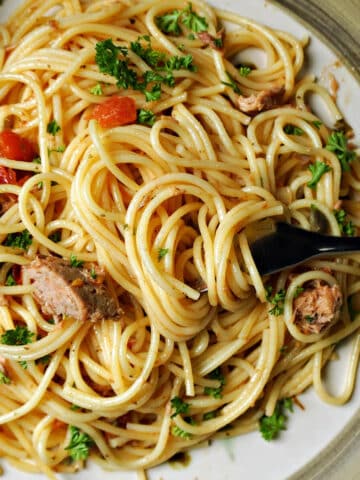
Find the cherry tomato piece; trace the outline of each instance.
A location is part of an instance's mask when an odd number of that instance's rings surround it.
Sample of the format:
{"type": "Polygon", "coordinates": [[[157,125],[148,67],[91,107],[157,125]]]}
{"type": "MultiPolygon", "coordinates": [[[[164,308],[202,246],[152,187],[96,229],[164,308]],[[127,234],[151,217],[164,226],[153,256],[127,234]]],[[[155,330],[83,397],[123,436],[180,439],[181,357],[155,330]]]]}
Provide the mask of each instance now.
{"type": "Polygon", "coordinates": [[[5,130],[0,133],[0,156],[9,159],[13,160],[26,161],[31,161],[35,158],[36,154],[30,141],[22,137],[15,132],[9,130],[5,130]]]}
{"type": "Polygon", "coordinates": [[[136,105],[134,100],[129,97],[112,96],[104,102],[95,106],[91,114],[90,118],[98,121],[101,127],[106,128],[110,128],[133,123],[135,122],[137,118],[136,105]]]}

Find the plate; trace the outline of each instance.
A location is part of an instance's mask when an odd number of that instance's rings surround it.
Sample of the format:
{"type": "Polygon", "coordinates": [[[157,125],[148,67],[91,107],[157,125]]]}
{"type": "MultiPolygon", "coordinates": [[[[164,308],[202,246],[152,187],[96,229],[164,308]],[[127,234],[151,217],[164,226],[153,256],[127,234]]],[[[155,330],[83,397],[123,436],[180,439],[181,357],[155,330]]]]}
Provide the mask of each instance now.
{"type": "MultiPolygon", "coordinates": [[[[237,438],[215,442],[209,447],[198,448],[190,452],[190,461],[187,467],[165,465],[149,470],[148,475],[149,480],[230,480],[241,478],[248,480],[312,480],[336,480],[340,478],[347,480],[360,479],[360,468],[358,457],[360,446],[360,381],[358,381],[353,397],[349,403],[341,407],[330,406],[320,401],[311,389],[300,396],[305,408],[303,412],[298,409],[291,417],[287,429],[278,440],[269,443],[264,441],[257,431],[237,438]]],[[[356,2],[345,0],[340,3],[334,0],[315,1],[287,0],[270,3],[263,0],[210,0],[210,4],[238,13],[274,28],[285,30],[301,38],[310,32],[311,41],[307,51],[307,70],[316,73],[321,83],[327,83],[330,71],[340,84],[338,102],[348,122],[354,127],[359,144],[360,120],[357,107],[360,103],[360,90],[356,78],[360,76],[356,69],[360,67],[360,35],[356,23],[356,2]]],[[[331,363],[329,370],[329,389],[335,393],[341,390],[343,373],[350,350],[349,344],[344,344],[340,350],[340,360],[331,363]]],[[[135,480],[136,474],[128,472],[104,472],[91,463],[86,470],[75,475],[77,479],[135,480]]],[[[4,480],[32,480],[36,475],[20,473],[3,462],[4,480]]],[[[21,0],[5,0],[0,8],[0,20],[4,21],[9,13],[19,4],[21,0]]],[[[57,475],[63,480],[76,478],[72,475],[57,475]]]]}

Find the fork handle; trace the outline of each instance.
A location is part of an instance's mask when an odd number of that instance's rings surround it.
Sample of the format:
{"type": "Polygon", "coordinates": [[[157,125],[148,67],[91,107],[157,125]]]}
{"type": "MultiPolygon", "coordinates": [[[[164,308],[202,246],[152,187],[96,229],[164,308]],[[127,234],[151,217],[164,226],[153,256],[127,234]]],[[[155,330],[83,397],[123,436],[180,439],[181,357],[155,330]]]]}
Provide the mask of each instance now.
{"type": "Polygon", "coordinates": [[[282,222],[277,224],[277,232],[285,234],[290,237],[293,236],[298,242],[301,238],[307,242],[311,242],[312,249],[314,250],[313,255],[331,253],[339,253],[360,251],[360,237],[342,237],[325,235],[301,229],[282,222]]]}

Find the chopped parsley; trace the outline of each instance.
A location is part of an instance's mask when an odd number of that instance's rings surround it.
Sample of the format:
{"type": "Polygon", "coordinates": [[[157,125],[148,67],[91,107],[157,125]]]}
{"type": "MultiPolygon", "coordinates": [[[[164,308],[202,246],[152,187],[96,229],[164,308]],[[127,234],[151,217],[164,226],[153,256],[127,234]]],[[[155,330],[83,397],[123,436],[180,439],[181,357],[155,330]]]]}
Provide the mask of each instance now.
{"type": "Polygon", "coordinates": [[[287,417],[285,414],[285,410],[293,411],[293,403],[290,398],[286,398],[277,402],[274,412],[270,417],[265,415],[261,417],[259,427],[262,436],[265,440],[269,441],[277,438],[281,430],[286,430],[286,425],[287,417]]]}
{"type": "Polygon", "coordinates": [[[0,372],[0,384],[10,384],[11,382],[10,378],[7,376],[1,371],[0,372]]]}
{"type": "Polygon", "coordinates": [[[52,355],[48,354],[42,357],[38,358],[35,362],[37,364],[46,365],[50,362],[51,358],[51,356],[52,355]]]}
{"type": "Polygon", "coordinates": [[[319,120],[314,120],[316,121],[312,121],[312,124],[316,127],[314,128],[320,129],[320,128],[323,123],[323,122],[319,120]]]}
{"type": "Polygon", "coordinates": [[[193,59],[192,55],[166,57],[165,53],[152,49],[151,42],[149,35],[139,36],[137,40],[130,43],[130,49],[143,60],[153,69],[144,72],[142,77],[138,77],[137,72],[129,67],[128,51],[127,47],[119,46],[115,46],[111,38],[97,43],[95,47],[96,52],[95,59],[100,71],[116,78],[118,88],[122,88],[126,89],[130,88],[140,91],[144,94],[147,101],[154,101],[159,99],[161,95],[161,84],[173,87],[175,84],[173,73],[174,70],[186,69],[190,71],[196,71],[196,67],[193,63],[193,59]],[[121,54],[123,58],[119,58],[121,54]]]}
{"type": "Polygon", "coordinates": [[[71,434],[69,445],[64,449],[69,451],[69,455],[71,459],[75,461],[80,460],[85,460],[89,457],[90,448],[94,445],[94,441],[88,434],[81,431],[78,427],[71,425],[70,428],[70,436],[71,434]]]}
{"type": "Polygon", "coordinates": [[[306,322],[310,324],[313,324],[315,320],[315,317],[310,315],[305,315],[305,317],[304,317],[306,322]]]}
{"type": "Polygon", "coordinates": [[[272,298],[272,292],[273,288],[271,286],[267,286],[266,289],[266,300],[273,305],[274,305],[269,311],[269,313],[275,316],[278,316],[284,313],[284,302],[286,293],[284,289],[280,289],[272,298]]]}
{"type": "Polygon", "coordinates": [[[168,254],[169,250],[168,248],[159,248],[158,251],[158,261],[159,261],[163,258],[168,254]]]}
{"type": "Polygon", "coordinates": [[[27,361],[23,360],[18,362],[21,367],[25,370],[27,370],[28,366],[28,365],[27,361]]]}
{"type": "Polygon", "coordinates": [[[348,140],[343,132],[333,131],[330,135],[327,140],[326,149],[332,152],[336,155],[340,162],[342,170],[345,172],[350,170],[349,163],[356,158],[356,153],[348,148],[348,140]]]}
{"type": "Polygon", "coordinates": [[[243,77],[246,77],[251,73],[252,69],[250,66],[241,64],[241,65],[238,66],[238,70],[239,74],[243,77]]]}
{"type": "Polygon", "coordinates": [[[84,263],[84,261],[78,260],[76,256],[73,254],[71,254],[70,259],[70,266],[73,267],[82,267],[84,263]]]}
{"type": "Polygon", "coordinates": [[[54,233],[50,234],[48,238],[55,243],[56,243],[60,242],[61,238],[61,234],[59,230],[55,231],[54,233]]]}
{"type": "Polygon", "coordinates": [[[12,345],[25,345],[33,342],[33,337],[36,335],[25,326],[16,326],[15,329],[11,329],[7,330],[1,335],[0,340],[1,344],[12,345]]]}
{"type": "Polygon", "coordinates": [[[205,387],[204,390],[204,394],[207,395],[211,396],[216,399],[218,399],[222,398],[222,394],[223,388],[225,384],[225,378],[221,371],[220,367],[218,367],[208,375],[208,379],[216,380],[220,383],[218,387],[205,387]]]}
{"type": "Polygon", "coordinates": [[[212,411],[210,411],[205,413],[203,416],[203,420],[206,421],[214,418],[217,417],[218,413],[218,411],[216,410],[212,411]]]}
{"type": "Polygon", "coordinates": [[[182,34],[182,29],[180,23],[184,25],[191,31],[196,33],[208,31],[208,24],[205,18],[198,15],[193,9],[191,3],[184,9],[180,10],[176,9],[168,13],[163,15],[156,18],[156,22],[158,27],[162,32],[178,36],[182,34]]]}
{"type": "Polygon", "coordinates": [[[286,124],[284,128],[284,132],[289,135],[294,135],[299,136],[303,135],[304,131],[300,128],[294,125],[290,124],[286,124]]]}
{"type": "Polygon", "coordinates": [[[5,246],[8,246],[25,250],[29,249],[28,248],[32,243],[32,237],[28,230],[24,230],[23,232],[15,233],[10,233],[7,237],[4,243],[5,246]]]}
{"type": "Polygon", "coordinates": [[[94,267],[92,267],[90,271],[90,274],[91,278],[95,280],[97,277],[97,275],[94,267]]]}
{"type": "Polygon", "coordinates": [[[179,414],[187,414],[189,410],[190,404],[186,402],[183,401],[180,397],[176,396],[171,399],[171,405],[174,410],[174,412],[171,416],[171,418],[173,418],[179,414]]]}
{"type": "Polygon", "coordinates": [[[173,11],[163,15],[156,18],[156,22],[158,27],[162,32],[172,34],[178,37],[182,32],[181,28],[179,24],[180,18],[182,14],[182,10],[173,10],[173,11]]]}
{"type": "Polygon", "coordinates": [[[347,220],[347,214],[345,210],[341,209],[337,210],[334,210],[333,212],[339,226],[340,230],[341,233],[347,236],[354,236],[355,234],[355,228],[351,220],[347,220]]]}
{"type": "Polygon", "coordinates": [[[13,273],[9,273],[6,278],[5,285],[8,286],[13,286],[17,285],[17,283],[15,279],[12,274],[13,273]]]}
{"type": "Polygon", "coordinates": [[[175,436],[185,439],[189,439],[192,438],[192,434],[182,429],[176,425],[173,425],[172,429],[171,430],[172,435],[175,436]]]}
{"type": "Polygon", "coordinates": [[[100,83],[98,83],[90,89],[90,93],[93,95],[99,96],[103,95],[103,91],[102,87],[100,83]]]}
{"type": "Polygon", "coordinates": [[[150,110],[143,109],[139,109],[137,112],[137,122],[140,124],[150,126],[154,125],[154,124],[156,120],[156,115],[150,110]]]}
{"type": "Polygon", "coordinates": [[[294,299],[298,297],[304,290],[304,288],[300,286],[297,286],[295,290],[295,292],[293,297],[294,299]]]}
{"type": "Polygon", "coordinates": [[[58,133],[61,129],[60,125],[58,124],[56,120],[53,120],[49,122],[47,126],[47,133],[48,133],[54,136],[58,133]]]}
{"type": "Polygon", "coordinates": [[[221,83],[231,88],[232,88],[233,91],[238,94],[241,94],[241,91],[239,87],[232,76],[231,76],[229,72],[226,71],[226,74],[228,78],[228,80],[227,82],[223,81],[221,83]]]}
{"type": "Polygon", "coordinates": [[[317,185],[323,175],[324,174],[330,171],[331,171],[331,167],[330,167],[325,163],[317,160],[314,164],[310,164],[308,168],[312,174],[312,178],[311,179],[307,184],[308,188],[315,189],[317,185]]]}
{"type": "Polygon", "coordinates": [[[196,33],[203,32],[208,30],[208,24],[205,18],[200,16],[195,12],[193,11],[191,2],[183,11],[182,16],[182,23],[190,30],[196,33]]]}

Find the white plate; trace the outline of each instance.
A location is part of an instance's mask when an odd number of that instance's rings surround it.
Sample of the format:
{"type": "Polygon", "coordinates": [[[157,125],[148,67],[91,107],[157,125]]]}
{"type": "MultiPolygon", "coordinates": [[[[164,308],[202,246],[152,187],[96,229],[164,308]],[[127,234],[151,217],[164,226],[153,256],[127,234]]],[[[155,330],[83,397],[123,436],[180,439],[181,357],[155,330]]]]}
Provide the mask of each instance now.
{"type": "MultiPolygon", "coordinates": [[[[307,410],[302,412],[298,409],[289,419],[288,428],[277,441],[265,442],[257,431],[234,439],[215,442],[211,447],[194,450],[191,454],[191,461],[188,467],[176,469],[167,464],[153,469],[149,472],[149,480],[232,480],[241,478],[247,480],[284,480],[290,477],[301,479],[351,480],[360,479],[360,462],[356,459],[360,443],[360,382],[358,382],[353,398],[347,405],[340,407],[329,406],[321,402],[311,389],[300,397],[307,410]]],[[[358,110],[360,103],[360,92],[359,85],[346,68],[338,64],[336,55],[317,38],[312,35],[310,46],[306,49],[308,69],[316,74],[321,81],[326,82],[329,70],[334,74],[340,85],[338,101],[348,121],[355,129],[359,144],[360,120],[358,110]]],[[[273,27],[290,32],[300,38],[309,33],[304,26],[273,5],[261,0],[211,0],[211,4],[246,16],[273,27]]],[[[76,478],[78,480],[92,479],[121,480],[131,480],[136,478],[134,474],[127,472],[102,472],[96,465],[89,465],[88,469],[73,476],[69,475],[58,476],[62,479],[76,478]]],[[[342,386],[342,380],[349,348],[345,345],[340,351],[340,360],[331,364],[331,390],[337,392],[342,386]]],[[[3,464],[5,470],[3,480],[27,480],[34,479],[34,475],[23,474],[3,464]]],[[[0,19],[5,20],[10,11],[20,4],[20,0],[6,0],[0,10],[0,19]]]]}

